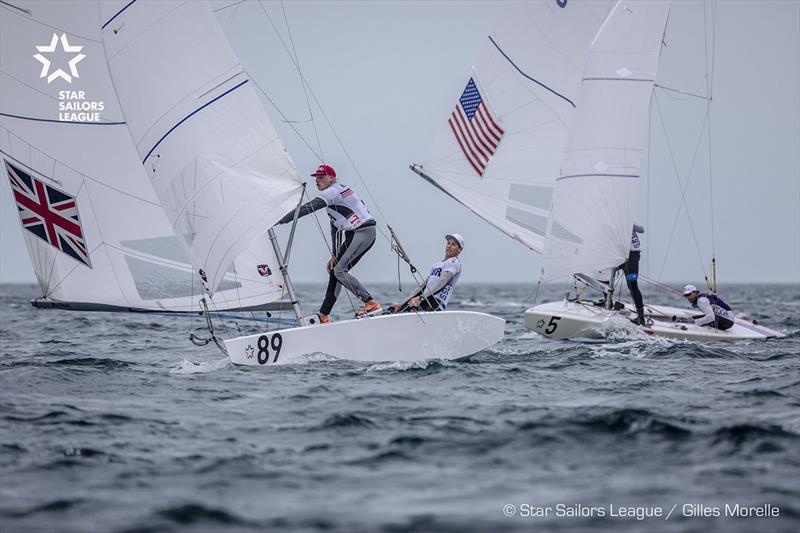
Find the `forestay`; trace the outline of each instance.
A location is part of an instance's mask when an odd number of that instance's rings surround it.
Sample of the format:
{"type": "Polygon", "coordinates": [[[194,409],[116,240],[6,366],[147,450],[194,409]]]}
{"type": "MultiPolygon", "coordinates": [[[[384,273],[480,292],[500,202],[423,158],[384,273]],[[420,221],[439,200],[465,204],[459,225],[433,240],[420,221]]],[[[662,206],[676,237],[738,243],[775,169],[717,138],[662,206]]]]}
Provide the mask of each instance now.
{"type": "Polygon", "coordinates": [[[451,122],[443,118],[441,131],[424,163],[416,168],[427,179],[497,228],[537,252],[542,252],[554,182],[559,175],[560,162],[578,97],[582,69],[588,47],[612,5],[609,1],[549,0],[503,5],[501,26],[487,39],[477,63],[453,89],[452,103],[458,116],[460,91],[464,91],[467,114],[475,96],[465,85],[472,80],[488,113],[503,131],[499,139],[485,129],[483,117],[474,126],[462,121],[463,131],[454,130],[451,122]]]}
{"type": "MultiPolygon", "coordinates": [[[[46,305],[80,308],[184,311],[197,310],[196,296],[203,292],[183,243],[175,234],[147,177],[131,140],[108,73],[100,31],[98,2],[17,1],[0,3],[0,145],[3,171],[21,220],[23,234],[46,305]]],[[[283,281],[270,247],[264,242],[255,242],[240,254],[236,262],[222,271],[214,304],[216,309],[263,307],[283,294],[283,281]]]]}
{"type": "Polygon", "coordinates": [[[211,292],[218,290],[228,268],[239,254],[300,200],[302,182],[274,128],[206,2],[191,1],[125,2],[101,2],[102,35],[113,82],[139,157],[176,232],[186,242],[196,272],[206,278],[211,292]]]}
{"type": "Polygon", "coordinates": [[[555,189],[544,264],[545,279],[550,279],[582,272],[596,271],[621,265],[628,256],[631,238],[634,200],[640,177],[642,155],[645,148],[650,99],[657,70],[670,2],[666,0],[622,0],[616,4],[591,45],[581,84],[580,104],[563,158],[561,171],[555,189]]]}

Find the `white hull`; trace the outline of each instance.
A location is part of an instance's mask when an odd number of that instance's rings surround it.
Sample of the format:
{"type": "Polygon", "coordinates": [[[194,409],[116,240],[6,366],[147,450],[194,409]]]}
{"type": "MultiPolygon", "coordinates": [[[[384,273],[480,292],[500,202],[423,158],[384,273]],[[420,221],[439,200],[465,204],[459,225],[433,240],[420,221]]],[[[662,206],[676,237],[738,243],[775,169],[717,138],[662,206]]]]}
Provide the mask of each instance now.
{"type": "Polygon", "coordinates": [[[527,328],[553,339],[584,338],[602,338],[607,332],[622,328],[634,331],[638,329],[649,335],[683,340],[698,341],[751,340],[783,337],[783,334],[752,322],[743,318],[737,318],[733,327],[724,331],[709,327],[699,327],[692,322],[686,323],[681,320],[691,320],[693,312],[685,308],[649,305],[645,306],[645,315],[653,320],[653,324],[646,327],[635,326],[629,320],[636,316],[633,307],[628,303],[625,309],[618,311],[609,310],[596,306],[591,302],[572,302],[567,300],[538,305],[525,311],[524,321],[527,328]]]}
{"type": "Polygon", "coordinates": [[[505,321],[487,314],[463,311],[447,311],[431,313],[406,313],[347,320],[320,325],[297,327],[230,339],[224,342],[229,357],[234,364],[256,366],[270,366],[311,354],[326,354],[337,358],[359,361],[394,361],[409,362],[430,359],[455,359],[466,358],[500,341],[504,335],[505,321]]]}

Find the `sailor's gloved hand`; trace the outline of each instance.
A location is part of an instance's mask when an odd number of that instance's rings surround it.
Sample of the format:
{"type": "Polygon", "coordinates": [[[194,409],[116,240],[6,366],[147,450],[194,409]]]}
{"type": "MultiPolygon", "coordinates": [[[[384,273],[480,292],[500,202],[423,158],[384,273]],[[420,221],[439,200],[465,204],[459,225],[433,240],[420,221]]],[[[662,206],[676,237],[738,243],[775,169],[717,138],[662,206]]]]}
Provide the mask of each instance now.
{"type": "Polygon", "coordinates": [[[336,265],[337,261],[336,257],[331,257],[327,263],[326,267],[328,272],[331,272],[336,265]]]}

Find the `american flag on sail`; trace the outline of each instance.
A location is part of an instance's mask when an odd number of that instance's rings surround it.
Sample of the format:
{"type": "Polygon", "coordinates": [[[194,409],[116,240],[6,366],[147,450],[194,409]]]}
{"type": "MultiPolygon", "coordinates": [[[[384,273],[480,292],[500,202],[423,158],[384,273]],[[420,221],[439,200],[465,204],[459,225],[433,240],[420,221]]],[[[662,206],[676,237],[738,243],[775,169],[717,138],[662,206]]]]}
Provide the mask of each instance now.
{"type": "Polygon", "coordinates": [[[482,176],[491,157],[495,152],[504,134],[504,130],[500,127],[491,115],[488,108],[482,99],[474,80],[470,78],[448,122],[463,153],[475,171],[482,176]]]}
{"type": "Polygon", "coordinates": [[[75,198],[33,176],[10,162],[4,160],[7,173],[23,227],[47,243],[84,264],[91,267],[86,241],[79,217],[77,205],[75,198]]]}

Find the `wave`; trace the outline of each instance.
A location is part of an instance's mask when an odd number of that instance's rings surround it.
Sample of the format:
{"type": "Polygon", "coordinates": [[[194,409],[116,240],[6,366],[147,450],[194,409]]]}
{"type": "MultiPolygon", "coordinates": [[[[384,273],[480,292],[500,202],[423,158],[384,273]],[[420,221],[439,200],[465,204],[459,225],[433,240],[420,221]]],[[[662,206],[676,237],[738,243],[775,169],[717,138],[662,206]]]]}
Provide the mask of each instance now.
{"type": "Polygon", "coordinates": [[[210,362],[194,362],[188,359],[184,359],[169,371],[170,374],[187,375],[211,373],[232,365],[231,364],[228,358],[224,357],[210,362]]]}
{"type": "Polygon", "coordinates": [[[375,422],[366,416],[351,413],[349,414],[336,414],[328,417],[320,424],[312,428],[312,430],[325,430],[334,429],[357,428],[365,428],[378,426],[375,422]]]}
{"type": "Polygon", "coordinates": [[[156,514],[160,517],[181,525],[215,524],[228,526],[239,525],[244,526],[257,525],[253,523],[225,510],[208,506],[198,503],[186,503],[180,505],[172,506],[161,509],[156,514]]]}
{"type": "Polygon", "coordinates": [[[375,372],[396,371],[400,372],[429,371],[435,372],[447,368],[458,366],[458,364],[450,361],[438,359],[428,359],[428,360],[405,362],[389,362],[372,364],[356,371],[367,372],[375,372]]]}
{"type": "Polygon", "coordinates": [[[40,513],[61,512],[67,511],[85,502],[85,499],[65,499],[59,498],[21,510],[4,510],[1,515],[11,518],[22,518],[36,515],[40,513]]]}

